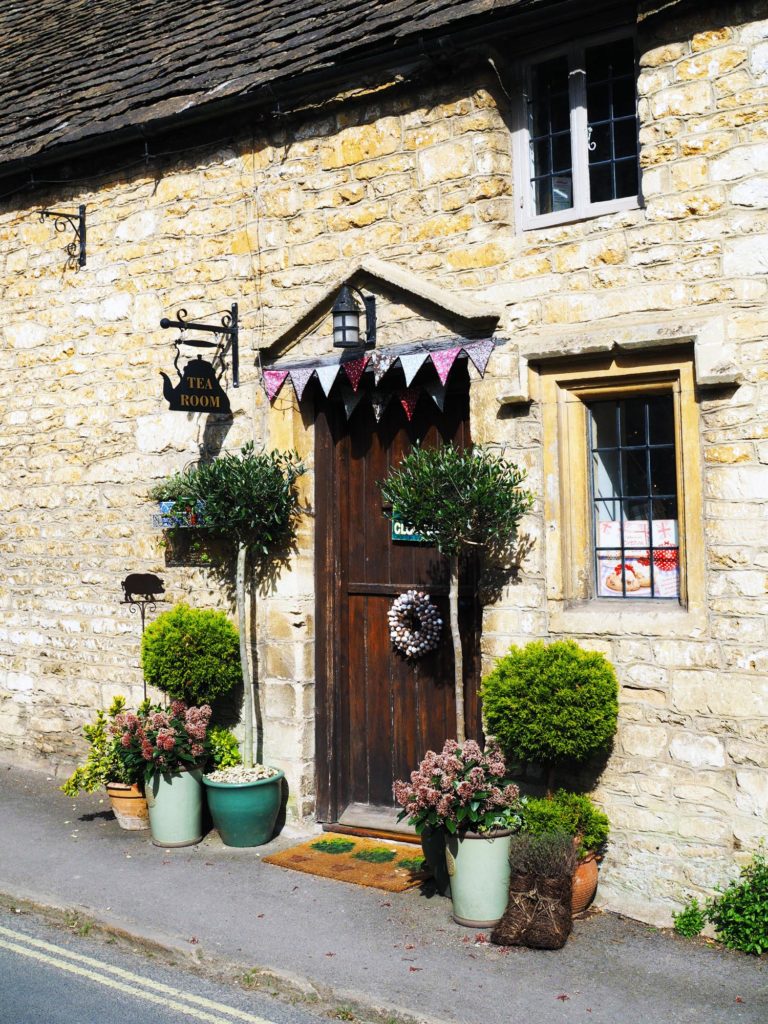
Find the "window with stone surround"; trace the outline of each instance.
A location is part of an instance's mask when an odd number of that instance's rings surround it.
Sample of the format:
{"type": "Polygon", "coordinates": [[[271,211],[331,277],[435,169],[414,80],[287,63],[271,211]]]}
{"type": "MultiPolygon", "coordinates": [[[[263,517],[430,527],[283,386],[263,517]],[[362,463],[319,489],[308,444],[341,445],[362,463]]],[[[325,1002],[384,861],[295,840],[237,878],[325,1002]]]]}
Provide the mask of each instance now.
{"type": "Polygon", "coordinates": [[[636,206],[639,187],[635,49],[633,38],[625,36],[591,44],[574,45],[528,63],[521,69],[523,102],[516,139],[517,192],[520,198],[520,224],[522,228],[547,226],[636,206]]]}
{"type": "Polygon", "coordinates": [[[624,607],[642,614],[642,609],[702,608],[704,596],[701,473],[697,406],[693,360],[677,351],[642,359],[624,354],[567,362],[560,360],[540,364],[535,378],[542,415],[544,451],[547,597],[564,608],[594,609],[602,620],[606,607],[624,607]]]}

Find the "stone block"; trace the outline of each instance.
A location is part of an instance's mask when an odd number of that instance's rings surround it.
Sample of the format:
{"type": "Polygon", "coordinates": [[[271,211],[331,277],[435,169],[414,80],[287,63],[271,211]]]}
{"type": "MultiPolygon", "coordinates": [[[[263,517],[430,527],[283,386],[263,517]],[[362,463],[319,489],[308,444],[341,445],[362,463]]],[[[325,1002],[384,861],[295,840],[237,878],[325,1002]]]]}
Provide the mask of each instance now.
{"type": "Polygon", "coordinates": [[[373,123],[346,128],[335,137],[322,144],[320,150],[320,162],[324,169],[342,168],[395,153],[401,147],[401,132],[399,120],[394,117],[387,117],[373,123]]]}
{"type": "Polygon", "coordinates": [[[670,756],[677,762],[696,769],[709,768],[722,768],[725,764],[725,749],[721,740],[713,736],[679,733],[672,738],[669,747],[670,756]]]}
{"type": "Polygon", "coordinates": [[[635,725],[625,725],[621,724],[619,729],[618,736],[618,745],[623,752],[630,755],[655,760],[662,757],[667,747],[667,733],[665,728],[655,726],[635,725]]]}
{"type": "Polygon", "coordinates": [[[758,771],[736,770],[736,782],[737,786],[735,800],[737,808],[744,813],[755,815],[764,822],[768,816],[768,774],[764,771],[758,771]]]}
{"type": "Polygon", "coordinates": [[[437,184],[469,176],[473,170],[472,148],[465,142],[452,142],[442,144],[418,154],[417,158],[420,177],[425,185],[437,184]]]}
{"type": "Polygon", "coordinates": [[[680,81],[713,80],[727,74],[744,63],[748,55],[748,50],[742,46],[723,46],[705,53],[700,53],[688,59],[680,61],[675,68],[676,77],[680,81]]]}

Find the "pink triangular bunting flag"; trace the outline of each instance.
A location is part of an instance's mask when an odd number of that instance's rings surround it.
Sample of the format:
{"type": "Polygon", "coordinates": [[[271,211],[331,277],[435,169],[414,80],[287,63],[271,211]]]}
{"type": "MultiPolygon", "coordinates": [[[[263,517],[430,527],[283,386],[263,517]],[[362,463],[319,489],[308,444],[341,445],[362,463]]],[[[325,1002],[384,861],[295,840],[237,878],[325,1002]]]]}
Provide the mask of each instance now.
{"type": "Polygon", "coordinates": [[[263,375],[266,391],[270,402],[274,401],[288,375],[288,371],[280,370],[264,370],[263,375]]]}
{"type": "Polygon", "coordinates": [[[378,384],[397,358],[397,354],[395,352],[379,350],[372,353],[370,359],[373,368],[375,384],[378,384]]]}
{"type": "Polygon", "coordinates": [[[430,395],[442,413],[444,409],[446,390],[445,384],[434,380],[430,380],[424,384],[424,388],[430,395]]]}
{"type": "Polygon", "coordinates": [[[457,357],[461,351],[461,347],[457,347],[431,353],[431,358],[436,370],[442,384],[445,385],[451,369],[457,357]]]}
{"type": "Polygon", "coordinates": [[[494,343],[492,339],[487,339],[464,346],[464,350],[478,371],[481,377],[483,376],[491,354],[494,348],[494,343]]]}
{"type": "Polygon", "coordinates": [[[362,376],[369,359],[368,355],[343,363],[342,366],[352,386],[353,391],[357,392],[362,376]]]}
{"type": "Polygon", "coordinates": [[[304,391],[312,375],[315,371],[313,367],[289,370],[291,381],[299,403],[302,399],[304,391]]]}
{"type": "Polygon", "coordinates": [[[372,392],[371,399],[375,420],[378,424],[382,415],[392,396],[392,392],[377,392],[372,392]]]}
{"type": "Polygon", "coordinates": [[[345,386],[342,390],[342,397],[346,416],[348,420],[363,397],[363,392],[355,392],[350,388],[345,386]]]}
{"type": "Polygon", "coordinates": [[[411,421],[419,398],[422,390],[420,387],[411,387],[406,390],[399,393],[399,397],[401,404],[405,410],[408,421],[411,421]]]}
{"type": "Polygon", "coordinates": [[[400,362],[404,374],[406,387],[410,386],[417,373],[428,357],[428,353],[418,353],[400,356],[400,362]]]}
{"type": "Polygon", "coordinates": [[[328,396],[332,387],[337,377],[340,368],[338,362],[329,366],[322,366],[316,367],[315,371],[322,388],[325,395],[328,396]]]}

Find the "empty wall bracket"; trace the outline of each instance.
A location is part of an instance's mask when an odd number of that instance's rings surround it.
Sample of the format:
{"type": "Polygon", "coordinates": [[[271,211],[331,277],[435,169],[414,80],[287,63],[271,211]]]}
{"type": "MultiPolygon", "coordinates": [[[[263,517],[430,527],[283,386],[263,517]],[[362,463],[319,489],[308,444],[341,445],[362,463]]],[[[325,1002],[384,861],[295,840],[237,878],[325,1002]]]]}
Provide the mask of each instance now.
{"type": "Polygon", "coordinates": [[[78,269],[86,266],[86,205],[79,205],[78,214],[44,209],[39,211],[40,223],[49,218],[53,220],[56,232],[64,232],[69,228],[75,232],[75,240],[67,244],[65,248],[68,257],[67,264],[71,269],[78,269]]]}

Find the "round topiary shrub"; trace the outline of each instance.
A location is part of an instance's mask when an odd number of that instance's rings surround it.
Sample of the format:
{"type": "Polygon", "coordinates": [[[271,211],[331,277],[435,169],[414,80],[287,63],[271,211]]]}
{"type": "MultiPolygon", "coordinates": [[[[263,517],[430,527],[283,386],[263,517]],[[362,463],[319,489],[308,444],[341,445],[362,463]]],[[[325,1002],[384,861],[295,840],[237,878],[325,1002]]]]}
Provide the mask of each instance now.
{"type": "Polygon", "coordinates": [[[549,769],[549,789],[553,787],[554,767],[565,761],[584,762],[597,753],[608,748],[617,726],[618,706],[618,683],[612,667],[602,654],[584,650],[571,639],[547,644],[537,640],[521,648],[513,646],[483,681],[481,690],[487,731],[495,737],[512,761],[541,763],[549,769]]]}
{"type": "Polygon", "coordinates": [[[142,667],[147,683],[158,688],[172,699],[182,699],[189,705],[209,704],[217,697],[227,692],[241,681],[241,674],[238,631],[223,612],[195,609],[182,603],[163,613],[147,628],[142,640],[142,667]]]}

